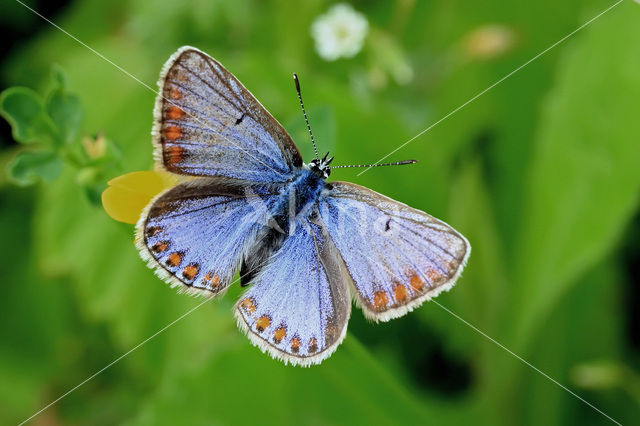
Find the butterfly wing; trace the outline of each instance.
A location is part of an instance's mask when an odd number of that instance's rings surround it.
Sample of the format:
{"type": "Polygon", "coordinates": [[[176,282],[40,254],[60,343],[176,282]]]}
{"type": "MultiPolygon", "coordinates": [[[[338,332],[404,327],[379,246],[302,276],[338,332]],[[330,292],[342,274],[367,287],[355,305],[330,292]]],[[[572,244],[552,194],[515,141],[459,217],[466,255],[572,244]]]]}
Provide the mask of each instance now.
{"type": "Polygon", "coordinates": [[[277,201],[277,188],[256,183],[250,184],[245,181],[235,181],[225,178],[201,178],[182,183],[157,196],[144,211],[137,225],[136,243],[141,255],[163,280],[190,293],[214,295],[224,291],[229,285],[243,258],[259,239],[260,232],[265,228],[270,210],[277,201]]]}
{"type": "Polygon", "coordinates": [[[204,176],[221,176],[258,182],[285,181],[292,170],[302,165],[302,159],[296,146],[286,131],[240,82],[218,62],[196,48],[185,46],[172,55],[164,66],[158,83],[160,91],[155,103],[153,135],[156,160],[169,171],[178,174],[204,176]]]}
{"type": "Polygon", "coordinates": [[[401,316],[443,291],[451,288],[460,275],[470,253],[470,245],[462,235],[445,223],[425,213],[407,206],[361,186],[345,182],[332,182],[320,204],[321,216],[330,235],[346,264],[356,290],[356,300],[368,318],[378,321],[384,321],[401,316]]]}
{"type": "Polygon", "coordinates": [[[297,365],[306,366],[319,363],[332,354],[345,336],[351,305],[348,287],[348,273],[333,243],[323,227],[305,220],[284,242],[282,247],[274,253],[270,261],[260,272],[236,305],[235,314],[239,325],[248,335],[252,343],[275,358],[297,365]]]}

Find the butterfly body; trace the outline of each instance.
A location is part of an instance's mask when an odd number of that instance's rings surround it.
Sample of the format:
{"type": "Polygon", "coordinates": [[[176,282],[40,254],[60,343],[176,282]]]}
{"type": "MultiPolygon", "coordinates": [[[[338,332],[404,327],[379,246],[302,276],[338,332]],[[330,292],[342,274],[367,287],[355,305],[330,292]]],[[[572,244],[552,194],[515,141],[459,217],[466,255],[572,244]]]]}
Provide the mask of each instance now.
{"type": "Polygon", "coordinates": [[[307,167],[303,167],[296,171],[290,183],[287,184],[282,193],[281,203],[278,205],[280,214],[291,212],[294,218],[301,214],[308,215],[312,207],[317,204],[320,195],[326,186],[326,179],[315,171],[307,167]]]}
{"type": "Polygon", "coordinates": [[[356,184],[328,180],[332,158],[317,158],[305,164],[287,132],[230,72],[208,55],[192,47],[182,47],[165,63],[159,82],[161,92],[156,101],[153,137],[157,162],[171,173],[196,177],[155,196],[138,221],[136,242],[141,255],[163,280],[188,292],[211,296],[222,293],[231,285],[234,274],[239,271],[241,284],[248,287],[233,309],[239,326],[256,346],[285,362],[305,366],[319,363],[332,354],[345,336],[352,297],[368,318],[381,322],[403,315],[452,286],[460,275],[470,252],[470,245],[462,235],[438,219],[356,184]]]}
{"type": "Polygon", "coordinates": [[[240,270],[240,280],[242,286],[247,286],[272,254],[280,248],[286,236],[294,232],[303,221],[308,220],[317,208],[318,201],[322,192],[326,186],[326,179],[322,173],[307,166],[303,166],[292,173],[290,179],[278,189],[278,200],[269,211],[270,218],[261,231],[260,243],[247,253],[240,270]]]}

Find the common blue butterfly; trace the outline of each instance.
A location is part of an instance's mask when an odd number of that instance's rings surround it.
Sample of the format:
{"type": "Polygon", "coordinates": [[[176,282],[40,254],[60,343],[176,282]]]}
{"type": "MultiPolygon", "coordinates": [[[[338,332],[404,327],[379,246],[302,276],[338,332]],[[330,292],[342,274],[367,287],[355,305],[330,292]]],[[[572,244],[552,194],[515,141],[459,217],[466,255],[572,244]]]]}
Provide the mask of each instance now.
{"type": "Polygon", "coordinates": [[[242,286],[249,286],[233,309],[240,328],[246,332],[251,342],[274,357],[298,365],[318,364],[332,354],[345,336],[353,298],[369,320],[384,321],[399,317],[452,286],[461,273],[471,250],[467,239],[440,220],[363,187],[347,182],[328,182],[331,159],[317,157],[306,165],[288,133],[235,77],[213,58],[193,47],[181,47],[162,68],[154,113],[153,140],[156,162],[170,173],[192,177],[152,199],[137,224],[137,245],[142,256],[161,278],[185,291],[210,296],[224,293],[238,270],[242,286]]]}

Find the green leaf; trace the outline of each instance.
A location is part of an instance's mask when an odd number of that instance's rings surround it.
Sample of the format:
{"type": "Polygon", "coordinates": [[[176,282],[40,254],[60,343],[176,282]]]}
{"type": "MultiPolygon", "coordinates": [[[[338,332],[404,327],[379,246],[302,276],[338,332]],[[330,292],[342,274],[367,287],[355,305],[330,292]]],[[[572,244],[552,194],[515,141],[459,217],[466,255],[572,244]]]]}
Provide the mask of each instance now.
{"type": "MultiPolygon", "coordinates": [[[[191,352],[177,346],[176,355],[170,362],[173,368],[167,368],[156,393],[150,394],[146,402],[141,405],[139,416],[131,422],[136,425],[185,423],[194,424],[234,424],[243,418],[245,424],[424,424],[436,415],[440,424],[447,424],[441,416],[447,409],[422,405],[419,396],[408,389],[352,337],[348,338],[339,350],[321,365],[307,369],[288,366],[271,359],[245,341],[228,318],[219,313],[214,325],[229,324],[216,335],[218,339],[198,348],[201,356],[192,358],[189,368],[180,368],[180,356],[191,352]],[[183,412],[178,408],[184,404],[184,389],[190,389],[189,400],[193,409],[183,412]],[[228,395],[246,394],[248,398],[229,398],[228,395]],[[252,410],[246,410],[247,401],[251,404],[252,410]],[[217,386],[210,386],[213,381],[217,386]]],[[[171,334],[183,342],[176,330],[171,334]]]]}
{"type": "Polygon", "coordinates": [[[36,151],[32,152],[26,151],[18,154],[8,165],[8,172],[10,176],[18,185],[25,186],[33,184],[42,181],[50,181],[58,177],[62,169],[62,161],[56,153],[51,151],[36,151]]]}
{"type": "Polygon", "coordinates": [[[48,145],[54,145],[58,140],[57,130],[53,122],[46,112],[41,96],[31,89],[23,87],[12,87],[2,92],[0,96],[0,113],[10,124],[12,128],[12,133],[15,140],[21,143],[33,143],[37,142],[48,145]]]}
{"type": "MultiPolygon", "coordinates": [[[[640,56],[631,40],[640,40],[640,29],[636,15],[618,10],[585,31],[561,62],[559,76],[544,111],[533,160],[526,200],[527,219],[524,223],[514,278],[518,293],[513,307],[516,329],[511,330],[521,343],[533,336],[532,330],[567,291],[571,285],[579,285],[577,278],[610,250],[638,206],[638,193],[640,189],[639,145],[640,122],[637,118],[637,101],[640,97],[640,56]]],[[[620,8],[636,6],[623,3],[620,8]]]]}
{"type": "Polygon", "coordinates": [[[60,89],[64,90],[67,86],[67,79],[66,74],[61,66],[57,64],[53,64],[51,70],[51,77],[50,75],[52,90],[60,89]]]}
{"type": "Polygon", "coordinates": [[[80,130],[84,115],[84,111],[80,100],[78,96],[68,93],[61,88],[53,90],[49,95],[47,101],[47,112],[59,130],[60,137],[63,143],[70,144],[75,141],[80,130]]]}
{"type": "MultiPolygon", "coordinates": [[[[502,243],[497,225],[494,221],[495,214],[490,193],[485,182],[487,171],[486,167],[479,158],[474,157],[462,162],[451,186],[450,214],[445,219],[465,235],[471,244],[472,250],[468,265],[453,291],[448,294],[452,309],[464,313],[465,319],[492,335],[498,333],[500,318],[506,301],[502,295],[508,286],[507,270],[504,260],[502,243]]],[[[454,342],[462,338],[471,339],[467,346],[467,351],[474,351],[476,357],[484,357],[483,346],[476,348],[471,344],[485,343],[468,334],[462,334],[449,337],[454,342]]],[[[487,354],[486,365],[491,365],[493,358],[487,354]]],[[[448,326],[451,318],[447,317],[448,326]]]]}

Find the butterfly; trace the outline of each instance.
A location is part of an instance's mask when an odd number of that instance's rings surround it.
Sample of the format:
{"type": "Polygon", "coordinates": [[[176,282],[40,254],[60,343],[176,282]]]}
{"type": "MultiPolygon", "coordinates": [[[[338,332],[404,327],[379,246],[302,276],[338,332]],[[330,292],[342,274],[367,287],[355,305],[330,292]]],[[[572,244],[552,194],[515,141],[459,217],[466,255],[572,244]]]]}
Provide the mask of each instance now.
{"type": "Polygon", "coordinates": [[[225,292],[239,270],[241,285],[247,288],[233,308],[237,323],[255,346],[286,363],[305,366],[318,364],[331,355],[345,337],[353,298],[369,320],[386,321],[403,315],[452,286],[460,276],[470,252],[469,242],[449,225],[425,213],[353,183],[328,180],[332,158],[315,158],[306,165],[288,133],[240,82],[216,60],[196,48],[185,46],[176,51],[162,68],[154,113],[153,140],[155,161],[168,172],[186,177],[182,182],[155,197],[144,210],[136,227],[136,242],[141,255],[162,279],[186,292],[215,297],[225,292]]]}

